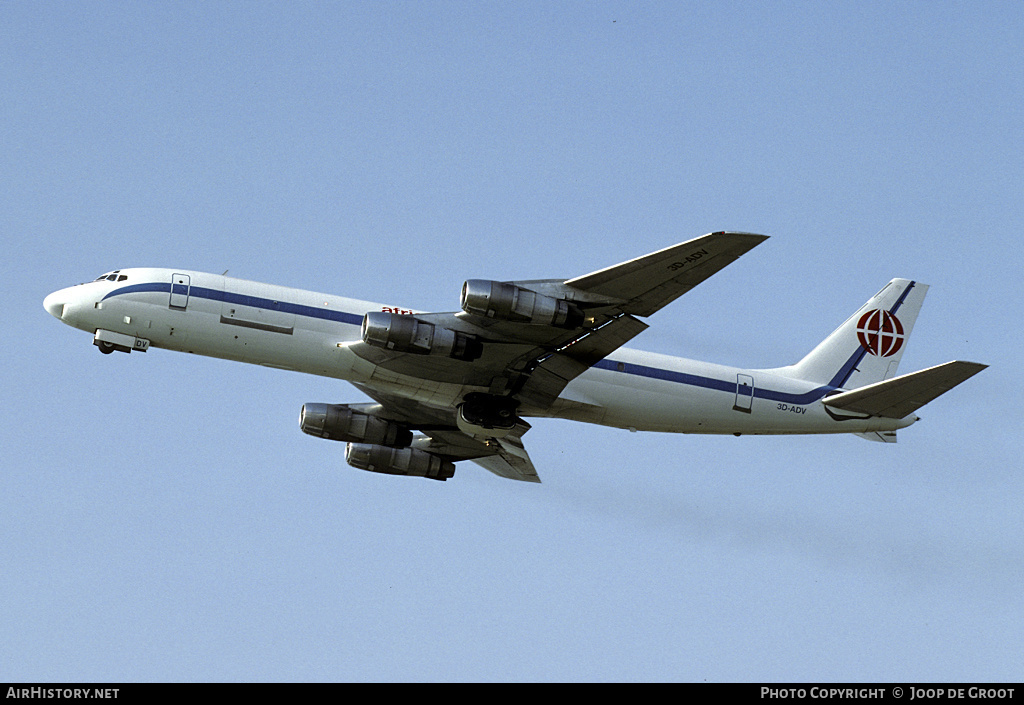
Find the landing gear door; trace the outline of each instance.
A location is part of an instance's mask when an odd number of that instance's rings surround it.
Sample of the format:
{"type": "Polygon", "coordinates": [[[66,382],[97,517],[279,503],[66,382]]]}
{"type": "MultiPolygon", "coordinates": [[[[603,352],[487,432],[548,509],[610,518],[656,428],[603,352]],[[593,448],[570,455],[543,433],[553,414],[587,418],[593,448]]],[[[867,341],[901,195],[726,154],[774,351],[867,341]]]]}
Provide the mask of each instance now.
{"type": "Polygon", "coordinates": [[[169,306],[173,309],[184,310],[187,308],[190,288],[190,275],[175,273],[172,277],[169,306]]]}
{"type": "Polygon", "coordinates": [[[735,401],[733,409],[745,413],[751,413],[754,390],[754,381],[752,376],[744,374],[737,374],[737,387],[735,401]]]}

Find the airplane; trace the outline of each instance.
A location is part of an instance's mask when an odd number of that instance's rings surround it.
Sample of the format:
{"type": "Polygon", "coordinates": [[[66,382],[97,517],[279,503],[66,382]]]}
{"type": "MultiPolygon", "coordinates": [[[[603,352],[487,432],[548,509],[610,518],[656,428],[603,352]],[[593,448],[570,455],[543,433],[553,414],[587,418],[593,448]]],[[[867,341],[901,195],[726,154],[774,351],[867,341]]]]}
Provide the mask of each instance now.
{"type": "Polygon", "coordinates": [[[381,473],[446,480],[454,476],[456,461],[471,460],[502,478],[541,482],[522,440],[534,418],[554,417],[637,431],[701,434],[798,434],[851,433],[873,441],[896,442],[896,431],[917,422],[919,409],[988,366],[958,360],[897,377],[896,371],[929,285],[906,279],[893,279],[796,364],[770,369],[743,369],[621,347],[649,326],[642,321],[766,240],[767,236],[742,232],[716,232],[575,278],[514,281],[465,280],[458,312],[432,313],[182,269],[136,268],[118,270],[45,296],[44,309],[67,325],[89,332],[102,354],[167,349],[347,380],[374,401],[354,404],[306,403],[300,411],[300,430],[315,437],[346,442],[345,460],[355,468],[381,473]]]}

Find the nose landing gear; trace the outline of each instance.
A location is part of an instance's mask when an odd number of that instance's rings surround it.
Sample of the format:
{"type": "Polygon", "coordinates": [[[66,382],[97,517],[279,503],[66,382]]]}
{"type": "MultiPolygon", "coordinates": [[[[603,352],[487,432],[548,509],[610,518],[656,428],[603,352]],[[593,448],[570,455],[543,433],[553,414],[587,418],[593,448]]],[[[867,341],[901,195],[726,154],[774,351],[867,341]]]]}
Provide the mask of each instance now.
{"type": "Polygon", "coordinates": [[[93,342],[102,354],[109,354],[115,351],[129,353],[133,351],[142,352],[146,352],[150,344],[149,340],[140,338],[133,336],[102,329],[97,329],[93,342]]]}

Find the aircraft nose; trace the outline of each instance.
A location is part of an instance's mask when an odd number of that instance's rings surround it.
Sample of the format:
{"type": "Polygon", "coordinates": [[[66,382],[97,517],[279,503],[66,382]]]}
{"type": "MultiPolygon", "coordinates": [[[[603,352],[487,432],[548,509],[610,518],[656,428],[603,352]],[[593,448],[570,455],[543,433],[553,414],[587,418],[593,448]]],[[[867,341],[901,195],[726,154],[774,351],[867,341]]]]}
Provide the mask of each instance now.
{"type": "Polygon", "coordinates": [[[52,293],[45,297],[43,303],[44,308],[48,313],[56,318],[61,319],[63,316],[66,299],[64,290],[60,290],[52,293]]]}

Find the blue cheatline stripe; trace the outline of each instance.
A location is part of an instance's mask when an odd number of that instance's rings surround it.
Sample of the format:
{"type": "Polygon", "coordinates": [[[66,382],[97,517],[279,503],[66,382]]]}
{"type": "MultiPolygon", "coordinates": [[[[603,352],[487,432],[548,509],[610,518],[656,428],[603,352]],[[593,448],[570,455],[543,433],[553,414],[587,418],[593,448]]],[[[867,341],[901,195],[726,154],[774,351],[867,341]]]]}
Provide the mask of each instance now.
{"type": "MultiPolygon", "coordinates": [[[[862,346],[858,345],[856,350],[846,363],[842,366],[833,379],[828,383],[835,388],[843,388],[868,351],[862,346]]],[[[905,289],[889,311],[890,314],[895,314],[905,300],[909,293],[917,283],[912,281],[905,289]]]]}
{"type": "MultiPolygon", "coordinates": [[[[190,296],[226,303],[278,311],[354,325],[361,325],[363,319],[362,315],[304,305],[278,301],[202,287],[192,286],[189,292],[190,296]]],[[[731,393],[735,393],[737,389],[736,381],[718,379],[630,363],[621,363],[605,358],[594,364],[594,368],[731,393]]],[[[859,345],[857,350],[840,370],[830,383],[802,394],[781,392],[754,386],[753,397],[774,401],[804,405],[817,401],[830,392],[839,390],[867,352],[859,345]]],[[[171,283],[152,282],[122,287],[107,294],[104,298],[142,292],[171,292],[171,283]]],[[[903,293],[889,312],[895,313],[913,287],[913,281],[903,293]]]]}
{"type": "MultiPolygon", "coordinates": [[[[606,358],[592,365],[596,368],[644,377],[736,394],[738,384],[734,381],[718,379],[635,364],[616,362],[606,358]]],[[[835,387],[825,385],[805,393],[787,393],[759,387],[753,387],[753,397],[774,401],[803,405],[809,404],[820,399],[830,391],[836,391],[835,387]]]]}
{"type": "Polygon", "coordinates": [[[169,282],[165,283],[153,282],[147,283],[131,285],[114,290],[105,295],[102,300],[105,300],[114,296],[146,292],[163,292],[170,293],[171,285],[169,282]]]}
{"type": "MultiPolygon", "coordinates": [[[[733,393],[737,392],[737,384],[732,381],[724,381],[712,378],[660,369],[636,364],[614,362],[605,358],[592,367],[613,371],[721,391],[733,393]]],[[[772,401],[803,405],[812,403],[822,398],[830,392],[841,390],[867,353],[866,349],[859,345],[854,352],[829,383],[802,394],[787,393],[754,386],[753,396],[772,401]]],[[[889,314],[895,314],[902,305],[916,284],[912,280],[889,310],[889,314]]]]}
{"type": "MultiPolygon", "coordinates": [[[[187,292],[189,296],[230,304],[259,308],[354,325],[361,325],[364,316],[355,314],[318,307],[278,301],[202,287],[191,286],[187,292]]],[[[123,287],[106,294],[103,300],[116,296],[145,292],[171,292],[171,283],[151,282],[123,287]]],[[[186,291],[176,292],[185,295],[186,291]]]]}

